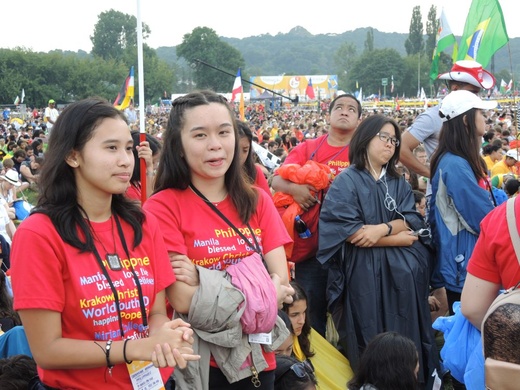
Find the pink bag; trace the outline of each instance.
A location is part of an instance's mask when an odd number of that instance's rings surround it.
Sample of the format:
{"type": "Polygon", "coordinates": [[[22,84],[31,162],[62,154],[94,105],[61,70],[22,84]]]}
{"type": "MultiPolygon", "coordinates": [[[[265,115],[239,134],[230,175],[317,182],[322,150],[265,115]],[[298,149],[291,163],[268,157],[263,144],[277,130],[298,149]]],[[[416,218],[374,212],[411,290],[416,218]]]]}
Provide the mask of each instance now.
{"type": "Polygon", "coordinates": [[[278,312],[277,293],[274,285],[259,254],[255,253],[242,259],[239,263],[229,266],[226,270],[231,277],[231,283],[243,293],[246,299],[242,305],[247,305],[241,318],[242,329],[245,334],[266,333],[271,332],[274,327],[278,312]]]}

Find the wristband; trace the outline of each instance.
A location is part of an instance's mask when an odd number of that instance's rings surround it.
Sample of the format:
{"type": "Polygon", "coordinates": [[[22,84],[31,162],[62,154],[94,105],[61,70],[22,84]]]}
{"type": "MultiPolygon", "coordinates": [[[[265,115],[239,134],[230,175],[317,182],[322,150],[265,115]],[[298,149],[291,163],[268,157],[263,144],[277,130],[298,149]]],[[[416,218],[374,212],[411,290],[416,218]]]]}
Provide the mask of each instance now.
{"type": "Polygon", "coordinates": [[[387,226],[388,227],[388,231],[386,235],[384,236],[388,236],[391,235],[393,228],[391,224],[389,223],[385,223],[387,226]]]}
{"type": "Polygon", "coordinates": [[[129,361],[126,356],[126,349],[127,343],[129,340],[130,339],[125,339],[123,346],[123,356],[125,363],[130,364],[133,362],[131,361],[129,361]]]}

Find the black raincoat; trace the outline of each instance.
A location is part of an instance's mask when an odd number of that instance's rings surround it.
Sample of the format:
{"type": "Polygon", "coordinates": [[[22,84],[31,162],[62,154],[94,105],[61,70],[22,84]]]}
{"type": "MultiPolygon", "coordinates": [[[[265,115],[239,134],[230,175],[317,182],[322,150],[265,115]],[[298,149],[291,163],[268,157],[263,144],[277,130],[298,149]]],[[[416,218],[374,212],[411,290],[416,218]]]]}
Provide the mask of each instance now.
{"type": "Polygon", "coordinates": [[[346,238],[352,235],[364,225],[374,225],[404,218],[412,230],[426,227],[423,218],[415,209],[414,197],[410,186],[403,177],[396,178],[386,175],[376,181],[369,173],[350,166],[335,179],[326,196],[320,215],[318,260],[329,268],[327,291],[328,305],[338,332],[340,344],[344,349],[352,367],[356,371],[361,353],[372,338],[380,332],[395,331],[414,340],[418,351],[420,364],[418,379],[423,385],[430,379],[432,371],[439,365],[434,339],[428,302],[429,288],[429,279],[433,258],[431,250],[420,240],[408,247],[381,247],[361,248],[346,242],[346,238]]]}

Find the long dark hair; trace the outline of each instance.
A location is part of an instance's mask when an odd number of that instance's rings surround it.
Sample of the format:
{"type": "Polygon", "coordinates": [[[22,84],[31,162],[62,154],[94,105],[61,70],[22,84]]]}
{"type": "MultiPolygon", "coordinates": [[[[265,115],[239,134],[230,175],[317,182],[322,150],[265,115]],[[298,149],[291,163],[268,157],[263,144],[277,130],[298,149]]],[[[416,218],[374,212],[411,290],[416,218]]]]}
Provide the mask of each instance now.
{"type": "MultiPolygon", "coordinates": [[[[315,354],[311,348],[310,336],[311,330],[310,319],[308,311],[309,311],[308,305],[305,313],[305,322],[303,326],[300,334],[298,337],[298,341],[300,345],[302,351],[307,358],[313,357],[315,354]]],[[[294,281],[291,281],[290,284],[293,288],[295,292],[292,296],[294,302],[290,304],[283,303],[283,310],[289,315],[289,310],[295,302],[302,300],[309,304],[306,292],[301,285],[294,281]]]]}
{"type": "MultiPolygon", "coordinates": [[[[7,289],[7,277],[4,272],[0,269],[0,318],[9,318],[13,320],[14,325],[22,325],[21,320],[18,314],[13,307],[13,300],[9,293],[7,289]]],[[[4,331],[8,331],[5,328],[4,331]]]]}
{"type": "Polygon", "coordinates": [[[476,115],[477,109],[470,109],[470,110],[448,121],[444,122],[439,137],[439,143],[437,148],[431,158],[431,167],[430,165],[431,178],[435,173],[439,163],[443,155],[448,152],[463,158],[468,162],[474,174],[477,181],[481,179],[486,179],[487,166],[480,154],[480,137],[477,133],[476,124],[476,115]],[[466,123],[463,121],[466,117],[466,123]]]}
{"type": "MultiPolygon", "coordinates": [[[[40,188],[38,202],[33,212],[47,215],[62,238],[65,242],[83,251],[92,251],[94,244],[93,238],[89,224],[84,218],[85,212],[77,201],[78,191],[73,168],[67,164],[66,160],[73,151],[81,151],[92,137],[97,127],[103,119],[112,118],[126,120],[126,116],[104,99],[96,98],[90,98],[73,103],[65,108],[58,118],[52,130],[41,171],[39,183],[40,188]],[[85,238],[84,242],[78,234],[78,227],[85,238]]],[[[111,210],[132,226],[134,233],[133,245],[137,246],[142,240],[142,224],[144,220],[144,215],[139,205],[129,199],[123,194],[113,194],[112,199],[111,210]]]]}
{"type": "Polygon", "coordinates": [[[395,332],[386,332],[377,335],[370,341],[362,355],[360,361],[359,366],[355,375],[348,383],[348,390],[358,390],[365,384],[371,384],[379,390],[416,390],[418,387],[415,371],[418,361],[418,355],[416,346],[412,340],[395,332]]]}
{"type": "Polygon", "coordinates": [[[399,159],[401,138],[401,132],[397,123],[392,119],[386,116],[380,114],[376,114],[368,117],[361,122],[354,133],[350,144],[349,153],[349,160],[351,165],[355,165],[356,169],[363,170],[367,168],[368,158],[368,147],[373,138],[377,136],[377,135],[385,124],[391,124],[394,128],[395,132],[395,136],[399,142],[399,145],[395,147],[394,153],[387,165],[386,172],[389,176],[398,177],[400,176],[396,168],[396,165],[399,159]]]}
{"type": "Polygon", "coordinates": [[[204,90],[190,93],[173,101],[167,126],[164,134],[163,149],[161,156],[154,189],[155,193],[170,188],[184,190],[191,184],[191,175],[190,168],[184,158],[184,151],[182,143],[181,134],[185,121],[185,112],[192,108],[213,103],[221,104],[226,107],[229,112],[230,118],[233,124],[235,141],[234,157],[230,166],[225,175],[225,185],[232,201],[238,212],[242,222],[247,223],[256,209],[258,194],[247,182],[239,157],[239,142],[238,129],[234,115],[224,97],[212,91],[204,90]]]}
{"type": "Polygon", "coordinates": [[[251,183],[255,183],[257,173],[253,156],[252,142],[253,136],[252,132],[248,125],[244,121],[236,120],[238,128],[239,139],[243,138],[247,138],[250,146],[248,154],[244,163],[243,167],[247,176],[251,183]]]}

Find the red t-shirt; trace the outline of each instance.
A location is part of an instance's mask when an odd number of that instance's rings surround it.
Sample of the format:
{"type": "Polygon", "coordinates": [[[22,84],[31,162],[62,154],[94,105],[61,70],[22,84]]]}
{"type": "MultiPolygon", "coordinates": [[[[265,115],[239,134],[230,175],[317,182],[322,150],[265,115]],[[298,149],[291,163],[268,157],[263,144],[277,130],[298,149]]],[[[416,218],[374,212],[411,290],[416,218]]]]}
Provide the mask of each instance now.
{"type": "MultiPolygon", "coordinates": [[[[144,209],[155,215],[159,222],[168,252],[177,252],[188,256],[194,264],[210,269],[224,270],[229,266],[254,253],[254,249],[245,243],[243,239],[215,212],[199,197],[190,189],[182,190],[168,189],[159,192],[151,196],[144,205],[144,209]]],[[[276,248],[283,246],[291,240],[272,201],[264,191],[258,190],[258,204],[256,213],[252,216],[249,224],[264,254],[276,248]]],[[[218,204],[218,208],[237,228],[242,230],[247,239],[251,239],[252,235],[247,226],[242,223],[229,195],[225,200],[218,204]]],[[[264,353],[270,370],[276,367],[274,353],[264,353]]]]}
{"type": "Polygon", "coordinates": [[[293,164],[304,165],[314,153],[312,160],[329,166],[332,172],[334,177],[349,166],[349,145],[345,146],[332,146],[327,143],[327,134],[315,139],[309,139],[295,147],[288,155],[283,164],[293,164]]]}
{"type": "Polygon", "coordinates": [[[257,173],[254,185],[262,189],[268,194],[272,201],[272,194],[267,180],[261,168],[261,167],[256,164],[255,163],[255,168],[257,173]]]}
{"type": "MultiPolygon", "coordinates": [[[[63,241],[47,216],[40,214],[34,214],[27,218],[18,228],[13,241],[11,256],[11,270],[15,309],[44,309],[61,313],[62,337],[84,340],[121,340],[118,311],[109,285],[93,253],[83,253],[63,241]]],[[[118,235],[116,226],[111,220],[101,223],[90,222],[95,235],[104,243],[114,242],[113,229],[115,237],[115,251],[120,257],[123,267],[121,271],[113,271],[107,266],[108,274],[117,290],[120,304],[124,336],[128,338],[144,338],[138,294],[129,264],[132,263],[140,281],[147,313],[153,305],[157,294],[175,281],[165,246],[155,217],[148,215],[142,227],[144,235],[140,245],[132,250],[133,234],[132,227],[119,217],[131,258],[128,260],[118,235]]],[[[46,385],[59,388],[90,389],[94,388],[113,389],[133,389],[126,364],[118,364],[112,369],[112,377],[106,373],[106,367],[87,369],[38,369],[39,376],[46,385]]],[[[107,250],[112,253],[114,246],[104,248],[96,241],[96,247],[103,260],[107,250]]],[[[166,369],[162,372],[163,380],[167,380],[174,369],[166,369]]]]}
{"type": "Polygon", "coordinates": [[[131,184],[130,185],[127,189],[125,193],[125,194],[128,198],[133,199],[139,201],[141,201],[141,187],[140,182],[138,186],[131,184]]]}
{"type": "MultiPolygon", "coordinates": [[[[487,214],[481,223],[481,230],[472,255],[468,264],[467,271],[478,278],[494,283],[501,284],[503,288],[507,289],[517,284],[520,280],[520,267],[511,240],[507,223],[506,214],[506,201],[499,206],[487,214]]],[[[515,200],[516,227],[520,230],[520,208],[519,201],[515,200]]]]}

